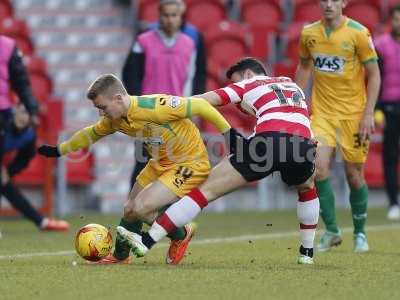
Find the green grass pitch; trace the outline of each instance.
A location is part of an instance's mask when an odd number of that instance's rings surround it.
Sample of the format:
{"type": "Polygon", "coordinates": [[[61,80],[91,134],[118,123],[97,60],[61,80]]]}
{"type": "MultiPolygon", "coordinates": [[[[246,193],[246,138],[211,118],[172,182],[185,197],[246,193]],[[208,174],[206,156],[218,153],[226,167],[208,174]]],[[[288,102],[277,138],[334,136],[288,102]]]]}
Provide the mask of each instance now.
{"type": "Polygon", "coordinates": [[[68,218],[73,224],[70,233],[41,233],[29,222],[18,220],[0,220],[0,230],[3,236],[0,240],[0,299],[97,299],[277,299],[400,299],[400,223],[389,223],[385,217],[385,209],[374,209],[369,211],[368,234],[371,252],[363,254],[353,254],[352,249],[351,219],[349,211],[339,211],[339,224],[345,229],[344,244],[328,253],[316,253],[314,266],[301,266],[296,264],[298,245],[296,211],[252,213],[205,214],[198,219],[199,229],[184,261],[178,266],[168,266],[163,263],[167,245],[167,240],[143,259],[136,259],[132,265],[97,266],[88,265],[73,253],[73,240],[75,232],[79,227],[89,223],[98,223],[114,228],[119,220],[119,216],[87,215],[68,218]]]}

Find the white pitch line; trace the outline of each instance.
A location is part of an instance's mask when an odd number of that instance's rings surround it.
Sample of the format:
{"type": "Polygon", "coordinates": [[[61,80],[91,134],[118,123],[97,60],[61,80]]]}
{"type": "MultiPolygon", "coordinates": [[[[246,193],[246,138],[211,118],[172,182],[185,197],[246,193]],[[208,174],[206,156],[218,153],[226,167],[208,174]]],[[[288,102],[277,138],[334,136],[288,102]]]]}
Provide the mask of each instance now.
{"type": "MultiPolygon", "coordinates": [[[[291,232],[269,233],[265,234],[249,235],[245,235],[229,237],[213,238],[209,239],[195,240],[190,245],[199,245],[214,244],[232,242],[253,240],[277,239],[290,237],[294,237],[298,236],[298,231],[289,231],[291,232]]],[[[67,251],[45,252],[23,253],[7,255],[0,255],[0,260],[22,258],[38,257],[57,256],[68,256],[76,253],[75,251],[65,250],[67,251]]],[[[400,224],[382,224],[384,225],[367,226],[367,232],[377,232],[396,229],[400,229],[400,224]]],[[[354,231],[352,227],[347,227],[341,230],[345,233],[354,231]]],[[[318,233],[322,233],[323,231],[319,229],[318,233]]],[[[160,244],[160,246],[163,245],[165,246],[167,244],[160,244]]]]}

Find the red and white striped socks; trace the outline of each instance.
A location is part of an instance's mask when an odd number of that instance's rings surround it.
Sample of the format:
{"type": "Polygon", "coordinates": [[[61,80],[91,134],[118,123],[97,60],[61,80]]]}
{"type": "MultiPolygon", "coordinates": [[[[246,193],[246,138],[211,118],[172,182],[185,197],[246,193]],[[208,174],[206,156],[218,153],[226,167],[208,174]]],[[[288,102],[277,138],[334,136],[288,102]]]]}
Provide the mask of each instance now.
{"type": "Polygon", "coordinates": [[[208,201],[204,195],[202,194],[200,190],[196,188],[191,191],[191,192],[169,207],[162,215],[158,217],[149,230],[148,233],[152,239],[156,242],[160,240],[168,234],[174,231],[178,228],[187,224],[195,218],[208,203],[208,201]]]}
{"type": "Polygon", "coordinates": [[[307,191],[299,192],[299,199],[297,205],[297,214],[300,225],[300,235],[301,245],[305,248],[313,248],[316,229],[318,222],[320,205],[319,204],[319,199],[315,187],[307,191]]]}

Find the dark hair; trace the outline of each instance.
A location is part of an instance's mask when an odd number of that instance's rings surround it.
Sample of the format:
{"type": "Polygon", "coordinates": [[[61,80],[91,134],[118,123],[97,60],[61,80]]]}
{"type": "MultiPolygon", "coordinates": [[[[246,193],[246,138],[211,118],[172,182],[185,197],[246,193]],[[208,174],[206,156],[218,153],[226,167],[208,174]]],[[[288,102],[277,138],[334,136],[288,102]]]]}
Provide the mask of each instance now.
{"type": "Polygon", "coordinates": [[[159,12],[161,12],[163,6],[166,5],[174,4],[178,6],[181,10],[181,13],[184,14],[186,10],[186,5],[184,1],[182,0],[160,0],[159,5],[159,12]]]}
{"type": "Polygon", "coordinates": [[[400,12],[400,5],[395,5],[397,6],[393,6],[390,10],[390,16],[393,17],[396,12],[400,12]]]}
{"type": "Polygon", "coordinates": [[[243,72],[248,69],[249,69],[258,75],[267,75],[266,69],[265,68],[263,64],[258,60],[252,57],[247,57],[240,60],[229,68],[226,73],[226,77],[230,80],[234,72],[243,72]]]}

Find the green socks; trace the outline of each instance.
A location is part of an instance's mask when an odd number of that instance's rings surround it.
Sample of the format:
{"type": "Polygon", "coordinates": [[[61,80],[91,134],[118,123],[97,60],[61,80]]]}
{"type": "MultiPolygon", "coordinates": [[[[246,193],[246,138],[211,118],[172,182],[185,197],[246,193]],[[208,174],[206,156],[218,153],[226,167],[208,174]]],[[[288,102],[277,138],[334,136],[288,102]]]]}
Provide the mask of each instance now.
{"type": "MultiPolygon", "coordinates": [[[[114,255],[117,258],[121,260],[126,259],[129,255],[130,251],[130,247],[125,243],[121,239],[117,233],[116,237],[114,255]]],[[[123,218],[121,218],[119,225],[132,232],[136,233],[141,234],[143,223],[142,221],[138,221],[130,222],[127,221],[123,218]]],[[[181,227],[173,232],[167,235],[171,240],[183,240],[186,236],[186,231],[184,227],[181,227]]],[[[167,207],[159,211],[161,212],[166,211],[167,207]]]]}
{"type": "MultiPolygon", "coordinates": [[[[116,238],[114,254],[115,257],[121,260],[126,259],[129,255],[130,251],[130,247],[120,239],[119,235],[117,233],[116,238]]],[[[140,234],[142,229],[143,223],[142,221],[129,222],[122,218],[119,224],[119,225],[130,231],[140,234]]]]}
{"type": "Polygon", "coordinates": [[[357,190],[352,188],[350,192],[350,201],[352,213],[353,222],[354,226],[354,234],[362,233],[365,234],[365,230],[364,229],[367,217],[368,192],[368,188],[365,183],[361,188],[357,190]]]}
{"type": "Polygon", "coordinates": [[[171,239],[172,240],[181,240],[185,239],[186,235],[186,231],[184,227],[179,227],[181,228],[177,228],[175,231],[168,234],[167,237],[171,239]]]}
{"type": "Polygon", "coordinates": [[[320,214],[326,227],[326,230],[333,233],[339,233],[336,221],[335,203],[335,199],[331,184],[329,178],[315,182],[316,184],[320,202],[320,214]]]}

